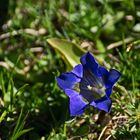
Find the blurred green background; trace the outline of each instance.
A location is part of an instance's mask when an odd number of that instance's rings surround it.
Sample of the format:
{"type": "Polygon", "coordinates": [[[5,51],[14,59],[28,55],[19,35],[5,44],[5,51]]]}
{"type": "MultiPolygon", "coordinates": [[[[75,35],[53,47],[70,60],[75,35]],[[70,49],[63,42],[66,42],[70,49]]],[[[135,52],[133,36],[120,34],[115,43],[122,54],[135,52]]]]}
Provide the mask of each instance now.
{"type": "Polygon", "coordinates": [[[140,75],[140,54],[140,0],[62,0],[40,0],[36,1],[30,0],[1,0],[0,3],[0,139],[5,140],[64,140],[68,139],[73,140],[124,140],[140,140],[140,75]],[[93,53],[98,62],[108,69],[115,68],[122,72],[122,76],[115,87],[112,95],[113,105],[110,113],[107,114],[94,108],[88,108],[83,116],[72,118],[69,114],[69,102],[68,98],[58,87],[55,79],[60,73],[71,70],[74,65],[78,63],[81,56],[86,51],[93,53]]]}

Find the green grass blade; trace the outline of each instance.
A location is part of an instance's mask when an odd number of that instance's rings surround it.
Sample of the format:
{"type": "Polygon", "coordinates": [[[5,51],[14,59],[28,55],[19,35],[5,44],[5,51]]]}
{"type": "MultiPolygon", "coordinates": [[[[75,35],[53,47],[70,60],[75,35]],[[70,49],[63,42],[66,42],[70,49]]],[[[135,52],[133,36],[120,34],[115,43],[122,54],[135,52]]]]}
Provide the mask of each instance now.
{"type": "Polygon", "coordinates": [[[7,114],[7,111],[4,111],[0,117],[0,124],[2,122],[7,114]]]}
{"type": "Polygon", "coordinates": [[[28,84],[24,84],[23,86],[19,88],[15,94],[16,96],[19,92],[23,93],[26,87],[30,85],[28,84]]]}
{"type": "Polygon", "coordinates": [[[20,131],[14,135],[11,139],[12,140],[16,140],[21,136],[26,133],[34,129],[32,128],[28,128],[30,129],[25,129],[21,131],[20,131]]]}
{"type": "Polygon", "coordinates": [[[5,84],[3,76],[3,73],[1,73],[0,78],[0,82],[2,90],[3,95],[7,94],[6,93],[5,84]]]}
{"type": "Polygon", "coordinates": [[[10,86],[11,84],[10,88],[11,86],[10,93],[10,108],[12,112],[13,101],[14,97],[13,98],[14,94],[14,84],[13,79],[10,79],[10,86]]]}
{"type": "Polygon", "coordinates": [[[13,133],[12,138],[15,134],[16,136],[16,134],[18,131],[20,124],[23,111],[22,109],[21,112],[19,116],[15,127],[13,133]]]}
{"type": "Polygon", "coordinates": [[[11,137],[11,140],[15,140],[21,136],[22,135],[32,130],[34,128],[24,129],[23,130],[25,123],[25,119],[27,118],[28,112],[27,114],[23,119],[24,120],[21,120],[22,118],[23,111],[22,109],[18,119],[15,127],[13,133],[11,137]]]}

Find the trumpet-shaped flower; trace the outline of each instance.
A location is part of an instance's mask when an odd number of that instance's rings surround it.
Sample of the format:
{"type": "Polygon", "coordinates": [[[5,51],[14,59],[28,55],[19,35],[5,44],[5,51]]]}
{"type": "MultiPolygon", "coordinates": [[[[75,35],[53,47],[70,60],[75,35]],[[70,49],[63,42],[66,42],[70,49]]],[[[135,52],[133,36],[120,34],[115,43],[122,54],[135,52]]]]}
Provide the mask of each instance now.
{"type": "Polygon", "coordinates": [[[114,69],[112,69],[109,71],[102,66],[98,64],[94,58],[91,54],[91,53],[88,52],[82,56],[80,60],[81,64],[76,65],[72,71],[64,73],[57,77],[57,82],[59,86],[66,94],[69,97],[70,101],[70,112],[71,116],[75,116],[83,114],[86,107],[91,106],[92,106],[99,109],[100,110],[104,110],[105,112],[109,112],[112,104],[112,102],[110,98],[111,92],[112,94],[112,89],[114,85],[117,81],[121,75],[121,73],[114,69]]]}

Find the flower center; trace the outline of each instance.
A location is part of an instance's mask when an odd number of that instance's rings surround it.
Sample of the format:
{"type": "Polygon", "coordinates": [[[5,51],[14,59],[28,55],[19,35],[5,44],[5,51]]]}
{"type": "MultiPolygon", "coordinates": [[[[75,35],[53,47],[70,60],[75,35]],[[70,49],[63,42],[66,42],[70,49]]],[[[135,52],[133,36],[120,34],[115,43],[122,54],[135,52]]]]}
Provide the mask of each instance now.
{"type": "Polygon", "coordinates": [[[93,87],[89,85],[87,87],[90,92],[91,90],[91,92],[93,95],[95,99],[95,100],[99,99],[105,96],[105,90],[106,90],[104,86],[100,87],[93,87]]]}
{"type": "Polygon", "coordinates": [[[105,96],[105,92],[106,94],[105,90],[106,90],[102,77],[99,77],[97,76],[89,70],[85,70],[87,71],[84,71],[84,75],[80,82],[79,89],[80,87],[80,93],[83,97],[84,98],[89,102],[91,102],[95,100],[98,100],[105,96]]]}

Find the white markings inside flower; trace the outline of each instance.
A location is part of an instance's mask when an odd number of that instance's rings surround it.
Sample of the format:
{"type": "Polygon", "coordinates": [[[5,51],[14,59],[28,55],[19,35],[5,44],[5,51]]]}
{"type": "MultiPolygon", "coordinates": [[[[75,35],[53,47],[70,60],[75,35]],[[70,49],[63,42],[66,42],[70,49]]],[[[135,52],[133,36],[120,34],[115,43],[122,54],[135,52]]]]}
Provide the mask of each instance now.
{"type": "Polygon", "coordinates": [[[104,86],[100,88],[93,87],[89,85],[87,86],[88,90],[90,90],[92,92],[95,97],[95,99],[99,99],[105,96],[105,90],[106,90],[105,86],[104,86]]]}
{"type": "Polygon", "coordinates": [[[82,79],[81,80],[79,88],[80,88],[80,93],[87,101],[92,102],[94,100],[98,100],[105,96],[106,92],[106,90],[102,77],[98,77],[93,73],[92,72],[87,70],[88,71],[84,71],[84,75],[82,79]]]}
{"type": "Polygon", "coordinates": [[[73,88],[73,89],[79,93],[80,91],[79,83],[76,83],[73,88]]]}
{"type": "Polygon", "coordinates": [[[85,98],[88,102],[92,102],[94,100],[98,100],[105,96],[106,92],[106,89],[103,81],[101,77],[98,77],[91,72],[90,71],[86,71],[85,73],[84,71],[84,76],[79,83],[76,83],[73,88],[76,91],[84,97],[82,98],[85,98]]]}
{"type": "Polygon", "coordinates": [[[84,86],[82,86],[82,83],[79,83],[75,84],[75,85],[73,89],[82,95],[88,102],[92,102],[94,100],[98,100],[105,96],[105,91],[106,93],[105,89],[106,90],[105,86],[99,87],[95,87],[90,85],[84,86]]]}

